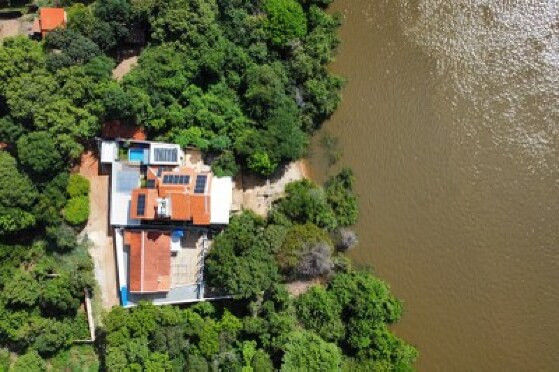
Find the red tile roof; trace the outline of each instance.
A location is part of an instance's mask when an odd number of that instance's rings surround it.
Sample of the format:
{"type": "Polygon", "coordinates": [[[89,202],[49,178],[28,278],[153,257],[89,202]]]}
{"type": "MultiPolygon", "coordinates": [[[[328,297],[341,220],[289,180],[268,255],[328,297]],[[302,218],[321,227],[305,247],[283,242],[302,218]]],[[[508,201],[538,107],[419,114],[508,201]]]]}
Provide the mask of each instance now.
{"type": "Polygon", "coordinates": [[[134,219],[141,219],[152,220],[155,218],[157,206],[157,199],[158,195],[156,189],[139,188],[132,191],[132,197],[130,207],[130,217],[134,219]],[[143,194],[145,199],[144,208],[144,215],[138,215],[138,197],[143,194]]]}
{"type": "Polygon", "coordinates": [[[170,265],[170,237],[169,233],[149,231],[125,231],[125,244],[129,246],[130,251],[129,268],[129,291],[132,293],[144,293],[169,292],[171,284],[170,265]]]}
{"type": "Polygon", "coordinates": [[[46,8],[44,7],[39,9],[40,28],[43,36],[49,31],[51,31],[59,27],[64,27],[66,23],[66,14],[63,8],[46,8]]]}
{"type": "Polygon", "coordinates": [[[157,167],[149,167],[147,171],[147,179],[155,180],[155,189],[135,189],[132,194],[132,199],[130,213],[130,217],[134,219],[153,220],[157,219],[157,198],[166,198],[170,199],[171,211],[170,219],[174,221],[191,221],[196,225],[210,225],[210,207],[211,199],[210,194],[212,177],[211,173],[199,173],[207,176],[207,185],[205,189],[208,194],[193,193],[194,187],[198,175],[193,169],[186,167],[182,167],[175,171],[162,171],[159,177],[157,175],[158,171],[157,167]],[[163,183],[163,177],[167,175],[186,175],[190,177],[188,184],[175,184],[163,183]],[[138,195],[146,194],[146,208],[144,216],[137,216],[138,195]]]}

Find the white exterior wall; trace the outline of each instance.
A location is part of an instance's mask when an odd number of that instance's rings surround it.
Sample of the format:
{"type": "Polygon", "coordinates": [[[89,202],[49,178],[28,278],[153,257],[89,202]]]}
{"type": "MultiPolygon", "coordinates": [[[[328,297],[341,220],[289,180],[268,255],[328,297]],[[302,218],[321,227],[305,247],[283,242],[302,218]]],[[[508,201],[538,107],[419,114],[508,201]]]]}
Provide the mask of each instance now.
{"type": "Polygon", "coordinates": [[[228,224],[229,220],[232,203],[233,182],[231,177],[212,177],[211,188],[210,224],[228,224]]]}

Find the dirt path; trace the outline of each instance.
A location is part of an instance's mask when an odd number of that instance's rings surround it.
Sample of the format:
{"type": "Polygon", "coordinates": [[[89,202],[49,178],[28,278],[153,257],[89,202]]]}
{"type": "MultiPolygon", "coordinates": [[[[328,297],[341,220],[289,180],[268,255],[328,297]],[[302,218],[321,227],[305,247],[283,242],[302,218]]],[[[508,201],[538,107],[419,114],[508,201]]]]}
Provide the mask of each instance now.
{"type": "Polygon", "coordinates": [[[113,76],[115,79],[120,81],[137,63],[138,59],[138,56],[133,56],[123,60],[113,71],[113,76]]]}
{"type": "Polygon", "coordinates": [[[119,304],[119,300],[117,288],[116,269],[112,232],[108,223],[109,199],[109,175],[100,175],[98,171],[98,160],[93,153],[87,151],[82,157],[79,173],[88,179],[91,185],[90,198],[90,214],[88,222],[82,233],[87,236],[92,243],[89,252],[94,262],[95,268],[95,276],[101,292],[102,304],[104,309],[110,309],[111,307],[119,304]]]}

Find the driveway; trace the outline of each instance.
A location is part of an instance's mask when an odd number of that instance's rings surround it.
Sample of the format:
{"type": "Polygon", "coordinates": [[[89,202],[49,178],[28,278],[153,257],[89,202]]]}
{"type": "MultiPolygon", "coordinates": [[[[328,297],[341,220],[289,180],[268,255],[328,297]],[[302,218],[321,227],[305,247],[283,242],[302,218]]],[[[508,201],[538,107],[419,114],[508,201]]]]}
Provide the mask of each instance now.
{"type": "Polygon", "coordinates": [[[115,256],[112,234],[112,230],[108,223],[109,201],[109,175],[99,175],[99,165],[97,157],[91,152],[87,152],[82,157],[79,173],[90,181],[91,188],[90,195],[90,214],[88,222],[81,234],[87,234],[88,239],[92,242],[89,251],[95,266],[95,277],[98,283],[101,294],[103,308],[108,309],[119,304],[119,299],[117,283],[117,276],[115,256]]]}

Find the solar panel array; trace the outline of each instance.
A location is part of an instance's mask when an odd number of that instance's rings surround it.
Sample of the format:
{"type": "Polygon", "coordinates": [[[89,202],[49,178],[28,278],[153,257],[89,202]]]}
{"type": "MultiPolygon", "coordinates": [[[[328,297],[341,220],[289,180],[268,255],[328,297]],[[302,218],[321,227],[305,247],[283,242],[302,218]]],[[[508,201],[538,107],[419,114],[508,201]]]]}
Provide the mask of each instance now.
{"type": "Polygon", "coordinates": [[[142,216],[145,214],[145,207],[146,195],[144,194],[140,194],[139,196],[138,194],[137,211],[137,215],[142,216]]]}
{"type": "Polygon", "coordinates": [[[207,175],[198,175],[196,179],[196,183],[194,191],[194,193],[204,193],[207,180],[207,175]]]}
{"type": "Polygon", "coordinates": [[[177,162],[178,156],[178,154],[177,149],[161,148],[155,148],[154,151],[154,160],[157,162],[177,162]]]}
{"type": "Polygon", "coordinates": [[[190,183],[190,176],[186,175],[164,175],[163,178],[163,183],[166,184],[181,184],[185,185],[190,183]]]}

